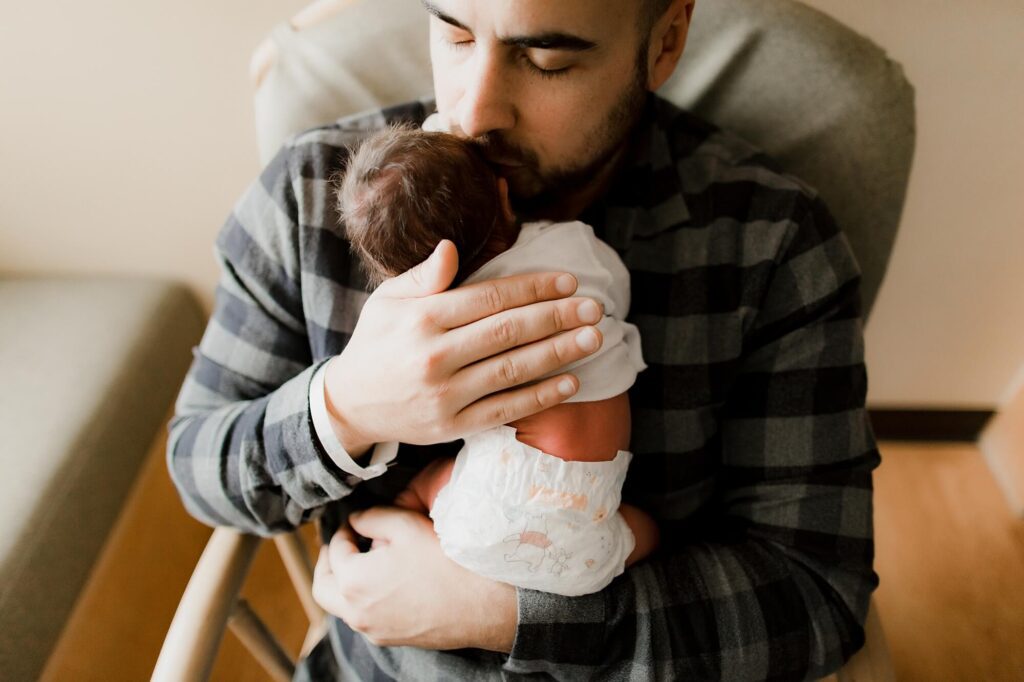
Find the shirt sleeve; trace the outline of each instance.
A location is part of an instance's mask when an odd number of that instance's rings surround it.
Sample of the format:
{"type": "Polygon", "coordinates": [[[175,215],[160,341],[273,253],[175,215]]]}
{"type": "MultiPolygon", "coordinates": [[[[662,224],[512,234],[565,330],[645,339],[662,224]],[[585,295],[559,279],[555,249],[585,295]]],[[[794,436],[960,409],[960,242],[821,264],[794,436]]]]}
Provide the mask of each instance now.
{"type": "Polygon", "coordinates": [[[720,494],[703,514],[699,532],[686,537],[663,537],[659,551],[629,569],[601,592],[574,598],[517,589],[519,617],[513,648],[503,668],[515,674],[548,673],[563,679],[809,679],[830,675],[863,644],[863,624],[874,587],[871,472],[880,461],[864,406],[866,386],[858,296],[859,272],[848,246],[820,201],[806,198],[794,211],[793,225],[756,314],[746,331],[742,360],[719,421],[721,460],[716,482],[720,494]]]}
{"type": "Polygon", "coordinates": [[[334,462],[349,475],[345,479],[350,485],[379,476],[386,472],[388,463],[394,460],[397,454],[399,444],[395,442],[379,443],[374,445],[369,464],[365,467],[358,465],[345,449],[331,426],[324,388],[326,369],[326,362],[314,373],[310,386],[309,401],[312,420],[318,441],[334,462]]]}
{"type": "Polygon", "coordinates": [[[311,380],[322,362],[313,364],[303,311],[299,254],[299,206],[290,168],[290,149],[286,146],[247,190],[218,235],[215,251],[221,272],[212,315],[176,401],[167,447],[169,472],[189,513],[209,525],[223,525],[262,535],[289,530],[316,516],[326,503],[350,494],[352,486],[315,437],[308,401],[311,380]]]}

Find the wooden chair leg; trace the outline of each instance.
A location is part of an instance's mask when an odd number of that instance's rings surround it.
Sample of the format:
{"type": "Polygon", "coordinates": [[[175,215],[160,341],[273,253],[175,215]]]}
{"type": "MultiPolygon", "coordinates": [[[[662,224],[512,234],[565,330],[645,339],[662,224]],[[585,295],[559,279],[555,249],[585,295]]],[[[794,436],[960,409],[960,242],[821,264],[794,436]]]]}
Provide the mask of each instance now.
{"type": "Polygon", "coordinates": [[[232,631],[260,664],[276,682],[289,682],[294,675],[295,665],[283,648],[259,617],[255,613],[247,601],[240,598],[234,606],[228,624],[232,631]]]}
{"type": "Polygon", "coordinates": [[[310,624],[299,655],[305,657],[327,632],[326,614],[312,598],[312,584],[313,576],[312,565],[301,537],[298,532],[275,536],[274,540],[286,569],[309,621],[310,624]]]}

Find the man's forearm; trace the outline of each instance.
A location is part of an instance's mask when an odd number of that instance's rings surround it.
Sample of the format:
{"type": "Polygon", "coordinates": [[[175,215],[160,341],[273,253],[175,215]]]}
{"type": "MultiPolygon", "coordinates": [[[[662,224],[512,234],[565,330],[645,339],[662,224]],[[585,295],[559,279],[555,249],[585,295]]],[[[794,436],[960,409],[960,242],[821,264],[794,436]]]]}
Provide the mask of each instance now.
{"type": "MultiPolygon", "coordinates": [[[[310,519],[314,511],[333,499],[340,499],[352,491],[343,474],[318,447],[308,417],[308,388],[313,368],[309,368],[261,398],[232,400],[227,394],[219,405],[210,405],[212,391],[200,383],[215,370],[208,359],[200,354],[189,373],[178,400],[178,412],[172,421],[168,449],[169,471],[189,512],[207,524],[230,526],[261,535],[291,529],[310,519]]],[[[228,381],[228,369],[219,366],[221,387],[228,381]]]]}
{"type": "MultiPolygon", "coordinates": [[[[838,575],[816,575],[778,549],[753,540],[741,543],[693,545],[638,563],[601,592],[573,598],[527,590],[519,593],[518,636],[505,669],[520,674],[542,673],[562,663],[601,672],[607,678],[696,679],[801,679],[822,677],[835,671],[862,643],[861,614],[854,614],[830,586],[838,575]]],[[[841,595],[866,604],[873,582],[869,565],[863,567],[855,595],[841,595]]],[[[841,578],[849,585],[849,574],[841,578]]]]}
{"type": "Polygon", "coordinates": [[[481,603],[483,608],[478,609],[485,619],[479,629],[480,641],[477,645],[478,648],[507,654],[511,652],[516,634],[518,618],[517,589],[505,583],[493,582],[492,587],[481,603]]]}

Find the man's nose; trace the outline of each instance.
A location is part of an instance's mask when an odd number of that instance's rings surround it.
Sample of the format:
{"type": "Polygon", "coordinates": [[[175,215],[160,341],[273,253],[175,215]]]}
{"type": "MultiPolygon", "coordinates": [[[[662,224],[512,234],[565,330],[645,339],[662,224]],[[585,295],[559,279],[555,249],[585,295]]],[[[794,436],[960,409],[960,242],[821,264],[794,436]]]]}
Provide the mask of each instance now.
{"type": "Polygon", "coordinates": [[[467,73],[467,83],[457,110],[457,122],[463,134],[473,139],[492,131],[511,129],[515,124],[516,119],[514,107],[510,97],[509,76],[500,63],[501,56],[493,51],[482,50],[476,54],[467,73]]]}

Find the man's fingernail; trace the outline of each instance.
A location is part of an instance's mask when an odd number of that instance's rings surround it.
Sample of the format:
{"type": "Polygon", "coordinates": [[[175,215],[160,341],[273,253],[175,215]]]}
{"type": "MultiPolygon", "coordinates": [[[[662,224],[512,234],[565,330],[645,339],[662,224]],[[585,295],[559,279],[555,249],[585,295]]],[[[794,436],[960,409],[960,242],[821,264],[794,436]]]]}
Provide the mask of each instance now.
{"type": "Polygon", "coordinates": [[[576,339],[577,343],[582,350],[589,352],[596,350],[601,344],[596,332],[592,329],[588,328],[583,330],[576,335],[576,339]]]}
{"type": "Polygon", "coordinates": [[[576,283],[575,278],[567,274],[559,276],[556,280],[556,290],[561,294],[570,294],[574,292],[576,288],[576,283]]]}
{"type": "Polygon", "coordinates": [[[559,393],[564,396],[568,396],[572,395],[576,391],[575,387],[573,383],[570,379],[566,378],[559,382],[558,387],[559,393]]]}
{"type": "Polygon", "coordinates": [[[590,323],[597,322],[601,316],[601,311],[599,306],[592,300],[587,299],[578,306],[577,311],[581,321],[590,323]]]}

